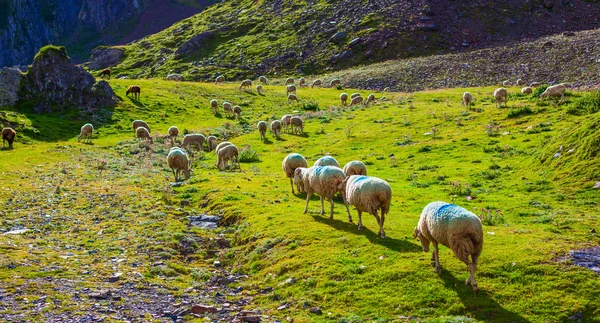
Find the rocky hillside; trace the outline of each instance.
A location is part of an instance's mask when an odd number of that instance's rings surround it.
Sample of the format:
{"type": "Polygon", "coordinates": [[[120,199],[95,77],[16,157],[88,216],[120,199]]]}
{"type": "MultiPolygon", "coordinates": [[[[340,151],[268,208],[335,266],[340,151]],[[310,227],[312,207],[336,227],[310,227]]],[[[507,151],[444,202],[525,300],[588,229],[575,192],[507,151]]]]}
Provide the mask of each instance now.
{"type": "Polygon", "coordinates": [[[487,0],[463,1],[435,0],[363,0],[316,0],[298,1],[276,0],[237,0],[224,2],[210,7],[198,15],[182,21],[163,31],[124,48],[125,54],[117,68],[119,73],[134,78],[163,76],[171,72],[182,73],[188,79],[201,80],[213,78],[216,74],[223,73],[229,78],[255,77],[259,74],[279,75],[284,74],[314,74],[392,59],[417,57],[466,51],[524,41],[534,40],[540,37],[564,32],[595,28],[599,24],[600,6],[599,1],[565,0],[510,0],[502,2],[487,0]]]}
{"type": "Polygon", "coordinates": [[[60,43],[66,46],[74,59],[79,60],[89,57],[91,49],[102,44],[116,44],[140,38],[150,33],[159,31],[180,20],[199,12],[207,5],[215,1],[193,1],[171,0],[167,1],[151,0],[113,0],[109,1],[75,0],[1,0],[0,5],[0,67],[27,64],[31,61],[38,50],[49,43],[60,43]]]}

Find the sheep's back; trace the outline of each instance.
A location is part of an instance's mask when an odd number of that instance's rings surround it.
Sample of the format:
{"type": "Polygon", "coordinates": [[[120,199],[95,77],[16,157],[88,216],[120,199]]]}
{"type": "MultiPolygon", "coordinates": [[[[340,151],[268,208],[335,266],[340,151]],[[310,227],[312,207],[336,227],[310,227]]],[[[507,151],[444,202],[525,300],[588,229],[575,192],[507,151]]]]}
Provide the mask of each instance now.
{"type": "Polygon", "coordinates": [[[455,236],[462,236],[466,233],[470,233],[480,240],[483,241],[482,225],[477,215],[459,206],[443,202],[433,202],[426,206],[423,212],[422,219],[425,223],[429,234],[434,240],[444,245],[448,246],[450,242],[450,237],[455,236]]]}
{"type": "Polygon", "coordinates": [[[346,184],[346,197],[349,203],[353,205],[360,211],[372,213],[382,208],[386,214],[387,213],[391,202],[392,192],[390,185],[386,182],[378,178],[358,175],[352,175],[348,180],[346,184]]]}
{"type": "Polygon", "coordinates": [[[307,162],[306,160],[302,155],[293,153],[295,154],[290,154],[284,158],[282,165],[283,169],[285,172],[287,177],[292,177],[294,176],[294,172],[296,168],[303,167],[305,168],[309,166],[307,166],[307,162]]]}
{"type": "Polygon", "coordinates": [[[338,188],[345,178],[343,171],[340,168],[332,166],[314,166],[309,168],[304,177],[305,179],[305,185],[308,184],[312,191],[324,197],[329,197],[334,195],[338,190],[338,188]]]}

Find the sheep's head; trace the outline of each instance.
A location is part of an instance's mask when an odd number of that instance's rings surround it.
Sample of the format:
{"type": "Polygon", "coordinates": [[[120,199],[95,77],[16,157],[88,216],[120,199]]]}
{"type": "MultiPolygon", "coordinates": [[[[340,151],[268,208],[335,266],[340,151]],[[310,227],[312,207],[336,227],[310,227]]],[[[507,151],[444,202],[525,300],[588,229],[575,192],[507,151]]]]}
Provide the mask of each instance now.
{"type": "Polygon", "coordinates": [[[191,176],[191,174],[192,170],[188,168],[188,169],[183,171],[184,179],[184,180],[188,180],[191,176]]]}
{"type": "Polygon", "coordinates": [[[294,169],[294,183],[296,184],[298,191],[303,192],[304,192],[303,179],[303,170],[307,169],[302,167],[301,167],[294,169]]]}
{"type": "Polygon", "coordinates": [[[424,252],[428,252],[429,250],[430,245],[430,241],[425,237],[417,227],[415,227],[414,231],[413,238],[418,238],[420,241],[424,252]]]}

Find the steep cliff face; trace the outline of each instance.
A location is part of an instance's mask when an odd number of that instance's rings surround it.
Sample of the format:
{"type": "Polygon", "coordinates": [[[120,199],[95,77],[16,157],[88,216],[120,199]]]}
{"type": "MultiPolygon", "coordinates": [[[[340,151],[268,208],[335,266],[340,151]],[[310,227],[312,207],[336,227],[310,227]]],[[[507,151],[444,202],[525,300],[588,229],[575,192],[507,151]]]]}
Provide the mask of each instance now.
{"type": "MultiPolygon", "coordinates": [[[[88,0],[0,0],[0,67],[25,64],[29,63],[40,48],[50,43],[60,43],[68,48],[71,55],[77,62],[89,56],[91,49],[99,45],[108,45],[117,44],[136,28],[144,14],[158,6],[162,8],[162,19],[156,22],[164,28],[177,21],[201,11],[203,6],[199,4],[184,5],[174,0],[114,0],[108,1],[88,0]]],[[[137,32],[136,36],[142,37],[146,35],[137,32]]]]}

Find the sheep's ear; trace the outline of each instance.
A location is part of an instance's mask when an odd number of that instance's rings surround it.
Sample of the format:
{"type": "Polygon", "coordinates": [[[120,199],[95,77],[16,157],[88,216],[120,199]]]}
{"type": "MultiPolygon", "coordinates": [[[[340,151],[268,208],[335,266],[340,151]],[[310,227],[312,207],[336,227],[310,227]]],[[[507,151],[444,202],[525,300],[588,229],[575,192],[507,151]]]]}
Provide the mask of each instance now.
{"type": "Polygon", "coordinates": [[[414,231],[413,238],[417,238],[420,234],[420,230],[416,227],[415,226],[414,231]]]}

